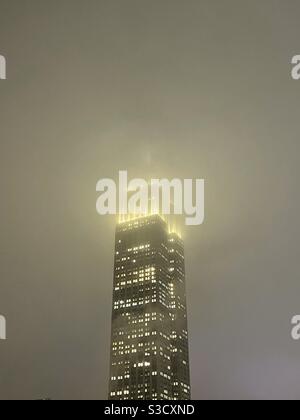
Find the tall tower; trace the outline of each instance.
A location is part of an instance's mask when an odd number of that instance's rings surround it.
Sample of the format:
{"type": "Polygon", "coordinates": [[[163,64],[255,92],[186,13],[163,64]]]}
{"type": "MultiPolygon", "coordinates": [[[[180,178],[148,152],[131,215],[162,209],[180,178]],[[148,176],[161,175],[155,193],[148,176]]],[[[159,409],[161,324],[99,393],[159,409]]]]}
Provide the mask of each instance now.
{"type": "Polygon", "coordinates": [[[118,224],[116,231],[112,326],[110,380],[109,399],[114,400],[190,400],[190,384],[188,340],[185,281],[184,252],[183,242],[177,234],[169,232],[169,226],[158,214],[134,219],[118,224]]]}

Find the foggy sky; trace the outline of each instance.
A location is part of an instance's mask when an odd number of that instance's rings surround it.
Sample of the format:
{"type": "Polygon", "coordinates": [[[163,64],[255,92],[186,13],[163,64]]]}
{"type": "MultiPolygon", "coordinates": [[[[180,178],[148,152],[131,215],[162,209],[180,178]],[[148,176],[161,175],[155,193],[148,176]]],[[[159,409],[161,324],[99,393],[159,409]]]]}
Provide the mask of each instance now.
{"type": "Polygon", "coordinates": [[[291,341],[291,317],[300,313],[299,248],[299,179],[300,83],[291,80],[291,57],[300,52],[299,35],[300,4],[298,0],[90,0],[85,2],[77,0],[0,0],[0,53],[6,56],[8,81],[0,81],[0,314],[6,315],[8,340],[0,343],[0,399],[107,399],[108,388],[114,233],[114,219],[100,217],[96,212],[96,182],[103,177],[116,178],[119,170],[128,170],[130,177],[204,178],[206,182],[206,217],[204,226],[186,228],[185,235],[192,387],[193,399],[225,399],[300,398],[300,343],[291,341]]]}

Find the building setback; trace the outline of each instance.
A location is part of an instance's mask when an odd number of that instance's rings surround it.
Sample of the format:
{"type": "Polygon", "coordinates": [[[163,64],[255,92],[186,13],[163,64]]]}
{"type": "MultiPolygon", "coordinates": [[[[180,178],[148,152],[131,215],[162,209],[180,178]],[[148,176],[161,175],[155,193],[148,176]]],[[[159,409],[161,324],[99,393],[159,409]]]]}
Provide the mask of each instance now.
{"type": "Polygon", "coordinates": [[[169,226],[158,214],[128,221],[118,224],[116,230],[113,302],[109,400],[187,400],[191,399],[187,319],[185,280],[184,247],[182,240],[176,233],[169,233],[169,226]]]}

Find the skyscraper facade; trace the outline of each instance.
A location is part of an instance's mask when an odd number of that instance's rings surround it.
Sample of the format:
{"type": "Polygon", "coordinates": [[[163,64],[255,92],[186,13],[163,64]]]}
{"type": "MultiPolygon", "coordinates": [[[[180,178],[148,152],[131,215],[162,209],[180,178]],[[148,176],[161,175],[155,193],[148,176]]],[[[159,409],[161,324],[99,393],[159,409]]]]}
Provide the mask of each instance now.
{"type": "Polygon", "coordinates": [[[175,233],[170,233],[168,224],[158,214],[134,219],[118,224],[116,229],[113,304],[112,323],[109,399],[114,400],[189,400],[191,396],[190,381],[185,279],[184,248],[181,238],[175,233]]]}

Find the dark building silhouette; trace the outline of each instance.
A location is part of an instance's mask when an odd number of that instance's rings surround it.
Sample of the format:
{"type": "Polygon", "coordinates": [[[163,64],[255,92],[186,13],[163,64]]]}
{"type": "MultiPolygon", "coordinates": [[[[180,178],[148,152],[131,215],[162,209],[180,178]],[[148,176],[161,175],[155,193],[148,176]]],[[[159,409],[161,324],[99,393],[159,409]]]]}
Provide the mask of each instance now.
{"type": "Polygon", "coordinates": [[[170,233],[168,224],[158,214],[128,221],[117,225],[116,234],[113,303],[109,399],[114,400],[189,400],[191,396],[190,383],[188,339],[185,282],[184,245],[180,237],[175,233],[170,233]]]}

